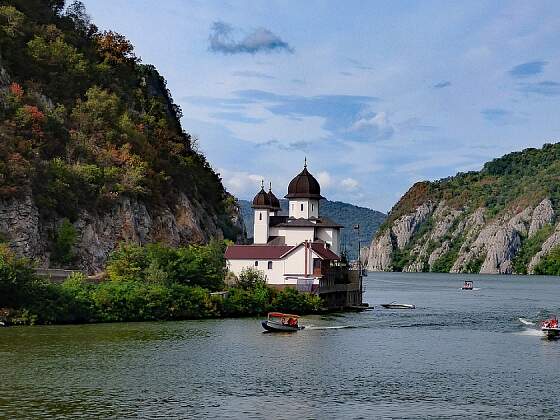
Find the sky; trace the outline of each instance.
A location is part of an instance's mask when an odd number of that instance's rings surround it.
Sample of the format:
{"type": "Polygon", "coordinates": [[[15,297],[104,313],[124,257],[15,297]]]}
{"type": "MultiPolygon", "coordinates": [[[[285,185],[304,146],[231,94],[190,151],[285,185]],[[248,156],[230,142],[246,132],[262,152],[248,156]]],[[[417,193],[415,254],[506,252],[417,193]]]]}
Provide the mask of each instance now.
{"type": "Polygon", "coordinates": [[[260,188],[261,178],[279,196],[286,194],[287,184],[301,170],[306,156],[309,171],[317,177],[325,197],[387,212],[415,181],[436,179],[481,168],[484,162],[509,152],[560,141],[560,11],[557,0],[452,2],[446,1],[284,1],[83,0],[89,14],[98,28],[116,30],[132,41],[142,62],[155,65],[166,79],[174,100],[183,110],[182,128],[198,138],[198,145],[231,193],[242,199],[251,199],[260,188]]]}

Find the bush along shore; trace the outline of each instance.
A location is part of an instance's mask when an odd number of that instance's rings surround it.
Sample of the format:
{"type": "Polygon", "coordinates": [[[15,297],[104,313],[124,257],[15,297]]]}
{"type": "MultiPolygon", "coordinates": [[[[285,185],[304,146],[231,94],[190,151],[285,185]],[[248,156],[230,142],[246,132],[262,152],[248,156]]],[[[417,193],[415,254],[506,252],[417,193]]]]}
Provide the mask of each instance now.
{"type": "Polygon", "coordinates": [[[16,256],[4,245],[0,245],[0,320],[11,325],[82,323],[132,321],[178,320],[262,315],[269,311],[282,311],[302,314],[318,312],[322,306],[321,299],[317,296],[288,289],[277,291],[267,286],[265,277],[262,272],[251,269],[244,271],[237,279],[226,272],[223,255],[224,243],[214,242],[207,245],[192,245],[185,247],[173,248],[158,244],[142,246],[126,244],[120,247],[110,257],[107,267],[107,279],[99,283],[90,283],[85,275],[76,273],[59,285],[36,276],[32,262],[16,256]],[[210,293],[225,290],[225,294],[214,295],[210,293]],[[225,282],[226,274],[231,285],[226,287],[225,282]]]}

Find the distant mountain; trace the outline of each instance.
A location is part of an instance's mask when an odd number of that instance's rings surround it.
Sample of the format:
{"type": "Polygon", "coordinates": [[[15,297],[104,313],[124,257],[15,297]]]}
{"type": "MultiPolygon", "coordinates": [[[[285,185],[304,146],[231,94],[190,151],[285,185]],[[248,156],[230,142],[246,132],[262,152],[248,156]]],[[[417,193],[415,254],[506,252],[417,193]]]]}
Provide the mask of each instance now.
{"type": "MultiPolygon", "coordinates": [[[[360,238],[362,246],[366,246],[379,227],[385,220],[387,216],[383,213],[371,209],[337,201],[320,200],[320,214],[333,220],[345,227],[342,231],[341,240],[342,249],[347,251],[347,255],[351,258],[356,258],[357,252],[357,235],[353,228],[355,224],[360,224],[360,238]]],[[[251,207],[251,202],[246,200],[238,200],[242,216],[247,228],[247,236],[252,239],[253,233],[253,211],[251,207]]],[[[280,201],[283,213],[288,214],[288,200],[282,199],[280,201]]]]}
{"type": "Polygon", "coordinates": [[[528,149],[503,156],[485,164],[482,171],[463,173],[433,182],[419,182],[412,186],[393,208],[371,244],[368,262],[369,269],[376,271],[439,272],[501,274],[545,274],[560,275],[560,223],[558,217],[560,210],[560,143],[544,145],[542,149],[528,149]]]}

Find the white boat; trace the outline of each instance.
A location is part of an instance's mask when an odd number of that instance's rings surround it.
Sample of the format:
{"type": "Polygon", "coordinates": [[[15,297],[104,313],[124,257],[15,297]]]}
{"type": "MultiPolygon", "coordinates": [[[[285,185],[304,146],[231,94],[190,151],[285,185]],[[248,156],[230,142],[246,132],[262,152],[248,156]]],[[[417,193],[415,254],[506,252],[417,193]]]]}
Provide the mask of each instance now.
{"type": "Polygon", "coordinates": [[[466,280],[461,288],[463,290],[474,290],[474,286],[473,281],[471,281],[467,280],[467,282],[466,280]]]}
{"type": "Polygon", "coordinates": [[[415,305],[411,304],[406,304],[391,302],[392,303],[385,304],[381,304],[381,306],[387,309],[414,309],[416,308],[415,305]]]}
{"type": "Polygon", "coordinates": [[[553,339],[560,338],[560,330],[558,322],[558,320],[555,316],[551,318],[542,322],[541,325],[541,330],[546,337],[550,339],[553,339]]]}

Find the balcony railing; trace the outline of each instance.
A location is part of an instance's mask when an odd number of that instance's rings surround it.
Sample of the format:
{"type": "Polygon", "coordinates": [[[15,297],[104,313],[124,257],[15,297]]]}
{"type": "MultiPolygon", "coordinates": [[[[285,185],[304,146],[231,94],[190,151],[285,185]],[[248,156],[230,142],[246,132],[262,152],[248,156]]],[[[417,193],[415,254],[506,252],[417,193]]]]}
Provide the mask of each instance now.
{"type": "Polygon", "coordinates": [[[325,293],[361,290],[361,278],[359,270],[351,270],[346,267],[331,267],[325,271],[323,276],[320,280],[319,287],[319,293],[325,293]]]}

